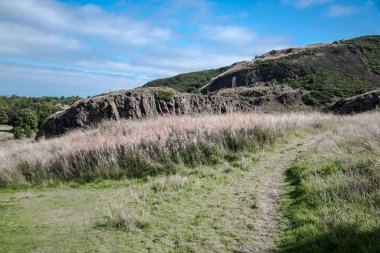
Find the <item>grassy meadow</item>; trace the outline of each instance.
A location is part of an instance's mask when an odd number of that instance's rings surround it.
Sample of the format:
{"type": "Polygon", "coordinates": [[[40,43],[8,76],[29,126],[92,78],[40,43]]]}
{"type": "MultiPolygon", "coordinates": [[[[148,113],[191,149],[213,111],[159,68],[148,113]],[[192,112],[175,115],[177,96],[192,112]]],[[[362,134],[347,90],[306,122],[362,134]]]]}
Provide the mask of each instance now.
{"type": "Polygon", "coordinates": [[[0,252],[261,252],[265,251],[298,252],[377,252],[380,225],[379,162],[380,112],[351,116],[337,116],[317,113],[272,115],[259,113],[169,117],[132,121],[104,122],[96,128],[74,131],[62,137],[34,142],[30,140],[11,140],[0,142],[0,252]],[[265,201],[261,194],[283,177],[276,178],[275,170],[284,176],[282,189],[278,194],[282,199],[268,210],[275,216],[266,216],[265,201]],[[275,225],[274,229],[268,227],[266,223],[275,225]],[[264,242],[258,242],[257,238],[265,238],[264,242]],[[267,232],[263,237],[261,229],[267,232]]]}

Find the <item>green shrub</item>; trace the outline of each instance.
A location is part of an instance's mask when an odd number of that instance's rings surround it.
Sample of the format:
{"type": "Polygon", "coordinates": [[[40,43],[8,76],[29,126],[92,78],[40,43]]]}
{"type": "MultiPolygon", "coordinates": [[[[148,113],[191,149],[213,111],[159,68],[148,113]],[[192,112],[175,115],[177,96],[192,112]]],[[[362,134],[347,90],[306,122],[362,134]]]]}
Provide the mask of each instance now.
{"type": "Polygon", "coordinates": [[[172,91],[168,90],[158,90],[157,95],[158,99],[168,102],[172,100],[174,93],[172,91]]]}
{"type": "Polygon", "coordinates": [[[0,107],[0,123],[7,123],[8,121],[8,116],[6,108],[2,107],[0,107]]]}
{"type": "Polygon", "coordinates": [[[26,127],[25,125],[24,132],[26,136],[26,137],[31,138],[33,133],[33,132],[30,126],[28,124],[26,127]]]}
{"type": "Polygon", "coordinates": [[[22,135],[23,131],[21,127],[14,127],[13,130],[12,129],[14,135],[14,139],[21,139],[23,135],[23,133],[22,135]]]}
{"type": "Polygon", "coordinates": [[[233,162],[239,161],[241,159],[241,155],[240,155],[236,153],[228,153],[224,155],[224,159],[227,161],[232,163],[233,162]]]}
{"type": "Polygon", "coordinates": [[[33,131],[37,130],[38,122],[38,117],[35,112],[29,109],[22,109],[16,111],[11,114],[9,122],[12,127],[14,128],[14,132],[15,138],[20,138],[24,133],[27,137],[31,137],[33,131]]]}

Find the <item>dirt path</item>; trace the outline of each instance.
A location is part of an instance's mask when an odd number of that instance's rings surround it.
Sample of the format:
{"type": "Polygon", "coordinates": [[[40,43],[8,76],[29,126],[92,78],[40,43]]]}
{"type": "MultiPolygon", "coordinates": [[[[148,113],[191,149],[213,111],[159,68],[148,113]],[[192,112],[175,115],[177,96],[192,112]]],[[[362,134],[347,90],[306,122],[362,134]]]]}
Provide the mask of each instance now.
{"type": "Polygon", "coordinates": [[[252,236],[252,240],[249,245],[243,245],[242,250],[246,252],[271,252],[275,251],[276,231],[280,223],[284,218],[279,211],[281,204],[281,202],[286,194],[285,170],[296,157],[298,153],[304,150],[309,146],[318,141],[321,137],[321,135],[317,135],[305,139],[292,142],[277,150],[273,153],[265,155],[252,171],[259,174],[255,182],[256,192],[256,206],[257,204],[256,214],[254,218],[255,230],[252,236]]]}

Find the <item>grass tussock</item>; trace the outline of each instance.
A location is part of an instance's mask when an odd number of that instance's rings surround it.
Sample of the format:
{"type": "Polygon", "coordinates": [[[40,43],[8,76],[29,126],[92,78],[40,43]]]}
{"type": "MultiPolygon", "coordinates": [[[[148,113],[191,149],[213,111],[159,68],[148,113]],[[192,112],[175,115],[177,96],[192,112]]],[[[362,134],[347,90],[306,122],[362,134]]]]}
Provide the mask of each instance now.
{"type": "Polygon", "coordinates": [[[323,120],[331,120],[335,116],[319,114],[295,114],[269,115],[253,113],[245,114],[239,113],[229,115],[166,117],[135,121],[113,121],[105,122],[96,128],[84,131],[74,131],[63,137],[35,142],[20,141],[4,142],[0,147],[0,186],[7,186],[21,184],[51,184],[69,181],[88,182],[100,179],[138,178],[150,176],[176,174],[183,166],[193,168],[199,165],[210,165],[215,164],[224,159],[232,159],[231,155],[224,156],[230,152],[253,151],[261,149],[292,128],[311,126],[323,120]]]}
{"type": "Polygon", "coordinates": [[[156,217],[155,215],[151,215],[151,213],[155,213],[156,209],[153,207],[163,201],[168,201],[171,194],[180,192],[185,189],[188,185],[192,183],[188,176],[184,176],[179,174],[174,175],[150,178],[144,190],[128,190],[130,191],[121,190],[115,192],[115,198],[109,204],[104,216],[106,222],[99,225],[102,226],[113,228],[127,232],[132,232],[136,230],[144,230],[149,228],[150,224],[156,217]]]}
{"type": "Polygon", "coordinates": [[[315,147],[308,151],[301,154],[287,172],[288,179],[292,185],[291,201],[286,207],[286,213],[290,221],[290,225],[286,232],[283,241],[283,251],[288,252],[380,252],[380,245],[378,241],[380,235],[380,117],[378,113],[360,115],[346,119],[346,124],[332,132],[315,147]]]}

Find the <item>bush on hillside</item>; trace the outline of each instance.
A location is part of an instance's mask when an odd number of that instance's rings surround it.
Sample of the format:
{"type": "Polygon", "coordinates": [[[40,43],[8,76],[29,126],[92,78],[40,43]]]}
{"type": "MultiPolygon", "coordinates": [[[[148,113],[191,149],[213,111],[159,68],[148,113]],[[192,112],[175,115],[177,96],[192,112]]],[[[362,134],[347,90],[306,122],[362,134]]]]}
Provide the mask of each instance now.
{"type": "Polygon", "coordinates": [[[158,99],[168,102],[172,100],[174,93],[172,91],[168,90],[159,90],[157,93],[157,95],[158,99]]]}

